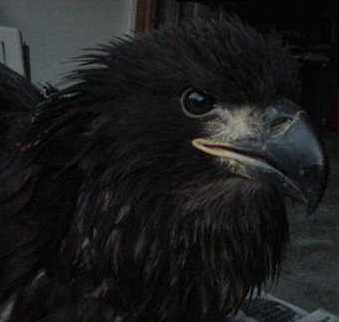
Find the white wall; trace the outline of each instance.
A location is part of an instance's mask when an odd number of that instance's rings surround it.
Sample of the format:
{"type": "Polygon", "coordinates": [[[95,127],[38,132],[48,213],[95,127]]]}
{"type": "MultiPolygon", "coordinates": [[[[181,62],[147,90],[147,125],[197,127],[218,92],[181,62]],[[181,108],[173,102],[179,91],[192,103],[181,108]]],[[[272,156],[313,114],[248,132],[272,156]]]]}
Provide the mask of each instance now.
{"type": "Polygon", "coordinates": [[[74,63],[70,63],[68,59],[81,55],[81,48],[93,47],[97,44],[110,40],[114,36],[125,34],[133,29],[134,17],[134,0],[0,0],[0,25],[15,27],[22,31],[24,41],[30,46],[31,69],[32,81],[38,83],[50,82],[52,84],[57,84],[65,74],[75,67],[74,63]]]}

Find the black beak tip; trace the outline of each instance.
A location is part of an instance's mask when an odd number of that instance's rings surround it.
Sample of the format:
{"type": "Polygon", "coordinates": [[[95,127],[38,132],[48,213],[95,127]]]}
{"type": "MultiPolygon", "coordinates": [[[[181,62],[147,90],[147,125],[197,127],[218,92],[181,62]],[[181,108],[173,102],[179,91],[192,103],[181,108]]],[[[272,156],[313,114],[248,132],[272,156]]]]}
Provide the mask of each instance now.
{"type": "Polygon", "coordinates": [[[319,198],[313,200],[309,200],[306,205],[306,217],[312,217],[315,213],[318,208],[318,207],[320,203],[321,198],[317,197],[319,198]]]}
{"type": "Polygon", "coordinates": [[[328,163],[324,161],[324,163],[312,170],[313,177],[311,181],[306,180],[305,184],[305,188],[306,194],[305,192],[307,202],[306,203],[306,214],[308,217],[314,215],[320,203],[323,198],[325,190],[327,185],[328,169],[328,163]]]}

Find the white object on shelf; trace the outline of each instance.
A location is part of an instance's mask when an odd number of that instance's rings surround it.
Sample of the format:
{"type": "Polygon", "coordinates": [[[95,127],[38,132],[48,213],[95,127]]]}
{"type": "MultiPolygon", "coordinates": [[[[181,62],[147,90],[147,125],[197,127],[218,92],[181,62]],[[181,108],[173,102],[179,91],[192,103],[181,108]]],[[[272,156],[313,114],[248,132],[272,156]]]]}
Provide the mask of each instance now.
{"type": "Polygon", "coordinates": [[[336,316],[324,310],[320,309],[318,309],[318,310],[306,316],[300,320],[296,321],[297,322],[339,322],[339,318],[336,316]]]}
{"type": "Polygon", "coordinates": [[[275,297],[272,295],[267,293],[260,296],[252,298],[252,302],[245,304],[241,310],[235,317],[232,317],[234,322],[261,322],[265,321],[274,322],[339,322],[339,317],[326,311],[327,310],[319,309],[311,313],[310,313],[288,302],[275,297]],[[259,299],[259,302],[254,302],[259,299]]]}
{"type": "Polygon", "coordinates": [[[26,76],[25,70],[24,55],[22,36],[19,30],[15,28],[9,27],[0,27],[0,62],[24,76],[26,76]]]}

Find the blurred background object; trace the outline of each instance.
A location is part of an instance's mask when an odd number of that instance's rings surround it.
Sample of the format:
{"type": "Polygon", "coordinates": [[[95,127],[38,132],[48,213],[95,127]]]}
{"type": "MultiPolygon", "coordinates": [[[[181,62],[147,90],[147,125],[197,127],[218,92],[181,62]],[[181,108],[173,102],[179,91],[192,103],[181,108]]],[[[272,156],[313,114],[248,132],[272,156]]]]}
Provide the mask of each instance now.
{"type": "Polygon", "coordinates": [[[29,59],[28,46],[23,42],[21,33],[17,28],[3,27],[0,26],[0,62],[6,65],[14,70],[18,73],[23,76],[29,76],[29,59]]]}

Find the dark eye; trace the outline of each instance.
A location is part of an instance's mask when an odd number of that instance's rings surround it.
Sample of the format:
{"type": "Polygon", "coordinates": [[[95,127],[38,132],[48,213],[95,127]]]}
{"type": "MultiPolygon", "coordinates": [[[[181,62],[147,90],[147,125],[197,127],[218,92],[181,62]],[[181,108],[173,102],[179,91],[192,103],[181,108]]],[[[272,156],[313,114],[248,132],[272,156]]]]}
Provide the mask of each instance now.
{"type": "Polygon", "coordinates": [[[185,114],[190,117],[201,117],[208,114],[210,112],[215,108],[215,100],[210,96],[197,89],[190,88],[184,91],[181,97],[181,105],[185,114]]]}

